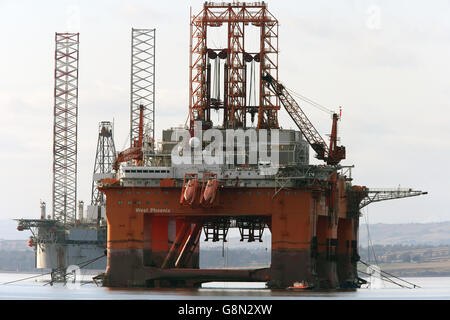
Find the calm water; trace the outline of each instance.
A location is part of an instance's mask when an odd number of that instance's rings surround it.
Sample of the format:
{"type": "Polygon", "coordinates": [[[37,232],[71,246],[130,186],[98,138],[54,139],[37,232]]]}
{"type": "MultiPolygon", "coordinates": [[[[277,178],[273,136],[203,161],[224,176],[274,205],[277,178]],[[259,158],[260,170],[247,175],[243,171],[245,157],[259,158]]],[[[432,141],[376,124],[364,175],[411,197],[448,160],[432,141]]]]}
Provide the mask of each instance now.
{"type": "MultiPolygon", "coordinates": [[[[51,285],[44,285],[49,278],[45,276],[9,284],[3,283],[33,276],[32,274],[0,273],[0,300],[21,300],[48,299],[53,300],[72,299],[104,299],[108,300],[119,299],[131,299],[135,300],[150,299],[156,300],[161,299],[165,300],[224,299],[283,299],[312,299],[316,300],[325,299],[376,300],[380,299],[385,300],[450,300],[450,277],[420,278],[404,278],[408,281],[420,286],[422,288],[410,289],[401,288],[386,282],[376,284],[377,288],[362,288],[352,292],[339,291],[323,292],[293,292],[282,290],[273,290],[265,289],[263,283],[226,283],[216,282],[204,284],[202,288],[189,290],[183,289],[111,289],[99,287],[92,283],[69,287],[59,284],[51,285]]],[[[90,276],[83,276],[86,281],[91,280],[90,276]]]]}

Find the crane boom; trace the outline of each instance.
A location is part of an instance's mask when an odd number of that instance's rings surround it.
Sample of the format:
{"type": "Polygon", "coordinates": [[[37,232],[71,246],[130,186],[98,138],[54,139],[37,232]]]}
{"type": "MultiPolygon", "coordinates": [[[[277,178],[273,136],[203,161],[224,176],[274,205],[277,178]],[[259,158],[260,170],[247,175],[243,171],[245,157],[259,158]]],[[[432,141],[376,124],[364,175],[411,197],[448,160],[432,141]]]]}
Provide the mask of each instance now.
{"type": "Polygon", "coordinates": [[[374,189],[370,188],[365,190],[364,190],[366,195],[360,203],[359,208],[361,209],[367,206],[372,203],[377,202],[396,199],[419,196],[428,194],[428,192],[424,192],[416,190],[408,189],[374,189]]]}
{"type": "Polygon", "coordinates": [[[316,153],[318,159],[323,160],[328,164],[332,165],[336,165],[343,159],[345,159],[345,147],[341,146],[337,146],[337,121],[339,118],[337,114],[333,114],[333,122],[330,146],[329,148],[326,143],[295,100],[281,83],[277,81],[271,76],[267,74],[263,78],[263,80],[269,83],[277,95],[288,113],[302,133],[305,138],[316,153]]]}
{"type": "Polygon", "coordinates": [[[125,162],[131,160],[142,161],[143,157],[142,145],[143,143],[143,137],[144,115],[144,107],[142,104],[138,107],[140,108],[140,113],[138,131],[138,138],[132,141],[132,146],[121,152],[119,152],[113,164],[113,169],[117,171],[119,168],[121,162],[125,162]]]}

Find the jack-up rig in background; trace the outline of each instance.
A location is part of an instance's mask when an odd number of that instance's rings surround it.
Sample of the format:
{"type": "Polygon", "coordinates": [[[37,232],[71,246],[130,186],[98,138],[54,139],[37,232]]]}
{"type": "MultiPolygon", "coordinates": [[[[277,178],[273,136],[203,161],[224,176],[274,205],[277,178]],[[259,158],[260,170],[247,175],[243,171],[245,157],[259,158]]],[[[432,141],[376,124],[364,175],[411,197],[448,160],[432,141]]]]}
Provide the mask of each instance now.
{"type": "Polygon", "coordinates": [[[154,146],[154,131],[142,129],[153,124],[144,118],[144,108],[140,108],[137,135],[132,136],[130,147],[119,154],[114,166],[115,178],[97,180],[99,189],[106,194],[106,211],[108,226],[107,251],[107,268],[102,277],[104,286],[119,287],[164,287],[197,286],[210,281],[262,281],[275,288],[356,288],[361,284],[356,267],[358,260],[358,240],[360,209],[371,202],[417,196],[426,193],[412,190],[377,190],[352,185],[351,167],[339,164],[346,156],[346,149],[337,144],[338,114],[334,112],[330,144],[325,142],[290,93],[278,80],[278,21],[269,11],[265,2],[225,3],[205,2],[201,11],[191,16],[189,121],[187,139],[175,128],[163,130],[161,145],[154,146]],[[229,228],[238,228],[243,241],[261,241],[264,230],[271,231],[271,265],[260,269],[199,269],[199,243],[202,231],[208,241],[226,241],[229,228]],[[279,141],[267,143],[266,150],[278,150],[279,160],[273,172],[273,164],[258,158],[256,162],[249,161],[250,142],[244,141],[242,148],[227,150],[225,140],[216,150],[223,161],[207,163],[198,159],[197,149],[206,150],[208,143],[195,135],[200,130],[214,129],[225,137],[227,129],[255,129],[259,134],[265,129],[279,129],[279,141]],[[281,103],[297,125],[300,131],[281,129],[277,121],[281,103]],[[227,47],[217,47],[209,33],[225,26],[227,47]],[[172,163],[173,154],[183,156],[192,150],[191,164],[172,163]],[[326,165],[310,165],[309,160],[309,146],[326,165]],[[250,28],[256,31],[254,39],[245,39],[250,28]],[[226,159],[240,158],[242,163],[229,163],[226,159]],[[213,112],[217,114],[218,122],[213,122],[213,112]],[[252,40],[258,45],[249,49],[252,40]]]}
{"type": "MultiPolygon", "coordinates": [[[[108,121],[99,122],[97,145],[92,183],[91,202],[84,211],[84,201],[79,201],[77,207],[77,155],[78,87],[79,33],[56,33],[54,105],[53,176],[53,206],[51,215],[46,216],[46,202],[41,202],[41,219],[17,219],[19,231],[30,230],[32,234],[27,244],[35,249],[36,260],[36,268],[51,269],[51,282],[65,282],[67,278],[67,267],[74,265],[84,268],[103,271],[106,267],[106,248],[107,230],[105,210],[105,195],[98,190],[96,181],[113,177],[113,163],[117,156],[113,138],[113,124],[108,121]]],[[[146,107],[142,115],[146,119],[149,128],[153,128],[154,80],[154,49],[155,29],[132,29],[131,86],[131,137],[137,137],[140,105],[146,107]]]]}

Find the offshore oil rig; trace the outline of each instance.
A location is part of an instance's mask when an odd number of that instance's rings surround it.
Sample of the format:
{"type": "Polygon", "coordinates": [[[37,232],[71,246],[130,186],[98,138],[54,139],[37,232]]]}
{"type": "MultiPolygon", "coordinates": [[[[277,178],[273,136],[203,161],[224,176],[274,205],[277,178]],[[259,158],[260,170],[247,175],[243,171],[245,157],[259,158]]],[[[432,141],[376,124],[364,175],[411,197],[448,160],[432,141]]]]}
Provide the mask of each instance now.
{"type": "Polygon", "coordinates": [[[330,142],[326,143],[308,119],[290,92],[278,79],[278,21],[269,11],[266,3],[221,3],[205,2],[201,11],[190,16],[190,83],[189,120],[184,128],[173,128],[163,131],[161,147],[155,148],[153,137],[146,134],[143,107],[137,109],[141,116],[131,147],[118,154],[114,166],[116,178],[98,180],[99,189],[106,194],[106,212],[108,227],[107,269],[104,275],[104,285],[116,287],[145,286],[149,287],[198,286],[207,281],[264,281],[271,288],[286,288],[298,286],[317,288],[354,288],[360,285],[356,267],[359,258],[357,249],[360,209],[371,202],[423,194],[412,190],[372,190],[362,186],[351,186],[351,167],[339,165],[346,156],[345,147],[337,145],[339,115],[333,112],[330,142]],[[239,228],[242,242],[262,241],[262,233],[268,229],[271,234],[271,266],[263,269],[199,269],[199,244],[202,232],[207,240],[226,241],[229,228],[239,228]],[[298,127],[299,131],[280,129],[278,119],[281,103],[298,127]],[[217,47],[207,38],[211,29],[221,29],[226,36],[227,47],[217,47]],[[314,150],[317,158],[324,161],[323,165],[309,165],[309,145],[314,150]],[[255,38],[247,40],[246,31],[251,28],[257,31],[255,38]],[[257,43],[254,51],[246,49],[252,41],[257,43]],[[217,115],[218,121],[213,122],[213,113],[217,115]]]}
{"type": "MultiPolygon", "coordinates": [[[[190,17],[190,74],[189,117],[184,127],[163,129],[161,143],[155,143],[154,36],[143,40],[138,38],[153,29],[132,29],[132,59],[130,125],[130,147],[118,153],[110,147],[111,153],[96,150],[102,163],[108,162],[108,167],[94,173],[93,191],[101,201],[92,202],[97,231],[102,217],[106,217],[106,271],[98,278],[108,287],[198,287],[205,281],[261,281],[271,288],[358,288],[362,282],[357,273],[359,216],[361,208],[373,202],[421,195],[426,193],[409,189],[374,189],[352,185],[351,166],[340,165],[346,157],[346,148],[338,144],[338,125],[341,113],[330,111],[332,119],[330,142],[325,142],[295,99],[308,103],[315,103],[289,89],[278,79],[278,20],[269,11],[266,2],[225,3],[205,2],[201,10],[190,17]],[[229,228],[238,228],[243,246],[247,242],[262,241],[264,231],[271,234],[271,264],[265,269],[199,269],[200,239],[216,242],[227,240],[229,228]],[[289,130],[280,127],[278,117],[282,105],[299,129],[289,130]],[[217,47],[209,36],[211,29],[224,36],[226,47],[217,47]],[[313,166],[309,161],[310,146],[322,164],[313,166]],[[254,36],[249,38],[249,28],[254,36]]],[[[39,226],[54,223],[67,234],[81,225],[76,219],[67,225],[67,209],[62,209],[61,219],[38,219],[39,226]]],[[[59,96],[55,90],[55,96],[65,101],[64,113],[70,114],[70,91],[59,96]]],[[[67,192],[53,196],[66,206],[67,192]]],[[[18,224],[22,227],[31,221],[22,219],[18,224]]],[[[65,81],[70,81],[71,73],[64,72],[65,81]]],[[[66,238],[58,243],[65,248],[68,242],[66,238]]],[[[104,131],[100,125],[99,138],[104,131]]]]}
{"type": "MultiPolygon", "coordinates": [[[[99,270],[103,269],[106,262],[104,255],[106,240],[106,221],[103,195],[93,188],[92,195],[92,202],[84,213],[84,201],[77,202],[77,150],[78,108],[78,79],[79,33],[55,33],[55,65],[54,76],[55,80],[54,93],[53,154],[52,215],[46,215],[46,203],[41,200],[41,212],[40,219],[16,219],[18,223],[17,231],[30,230],[32,235],[29,239],[28,246],[33,247],[35,251],[35,267],[41,269],[51,269],[51,285],[55,282],[66,282],[67,278],[68,267],[77,265],[89,269],[99,270]]],[[[112,157],[111,163],[115,157],[114,145],[112,141],[112,127],[110,122],[104,122],[100,124],[98,146],[99,150],[96,160],[94,172],[100,174],[107,169],[108,158],[112,157]]]]}

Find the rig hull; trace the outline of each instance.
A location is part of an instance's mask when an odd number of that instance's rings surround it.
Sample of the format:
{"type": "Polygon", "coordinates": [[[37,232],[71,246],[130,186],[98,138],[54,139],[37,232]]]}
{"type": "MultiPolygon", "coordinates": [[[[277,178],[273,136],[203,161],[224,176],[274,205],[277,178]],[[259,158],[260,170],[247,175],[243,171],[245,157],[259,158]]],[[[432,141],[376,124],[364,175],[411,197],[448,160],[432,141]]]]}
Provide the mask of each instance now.
{"type": "Polygon", "coordinates": [[[291,188],[275,192],[274,188],[219,187],[217,204],[211,209],[200,206],[188,206],[180,204],[181,187],[126,187],[118,185],[103,186],[102,190],[106,195],[108,234],[107,246],[108,256],[104,281],[104,285],[113,287],[152,286],[197,286],[206,281],[265,281],[269,287],[286,288],[300,281],[312,284],[314,288],[323,288],[356,287],[358,280],[356,271],[358,228],[358,215],[352,215],[348,209],[344,178],[336,182],[336,203],[331,207],[325,190],[302,188],[291,188]],[[271,267],[254,270],[207,270],[199,269],[199,226],[218,219],[238,219],[251,217],[265,222],[271,232],[272,238],[271,267]],[[175,264],[180,260],[184,260],[183,264],[175,264]]]}

